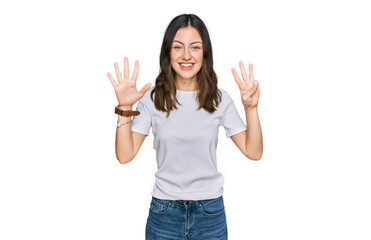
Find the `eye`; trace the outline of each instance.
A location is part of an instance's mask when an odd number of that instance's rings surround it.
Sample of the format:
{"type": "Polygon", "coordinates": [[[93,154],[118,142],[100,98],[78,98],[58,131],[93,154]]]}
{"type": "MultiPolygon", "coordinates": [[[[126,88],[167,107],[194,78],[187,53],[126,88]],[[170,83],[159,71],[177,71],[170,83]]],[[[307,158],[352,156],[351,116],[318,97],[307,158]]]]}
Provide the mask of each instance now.
{"type": "Polygon", "coordinates": [[[177,50],[183,49],[179,46],[174,46],[173,48],[177,50]]]}
{"type": "Polygon", "coordinates": [[[201,47],[197,46],[193,46],[192,49],[197,50],[201,49],[201,47]]]}

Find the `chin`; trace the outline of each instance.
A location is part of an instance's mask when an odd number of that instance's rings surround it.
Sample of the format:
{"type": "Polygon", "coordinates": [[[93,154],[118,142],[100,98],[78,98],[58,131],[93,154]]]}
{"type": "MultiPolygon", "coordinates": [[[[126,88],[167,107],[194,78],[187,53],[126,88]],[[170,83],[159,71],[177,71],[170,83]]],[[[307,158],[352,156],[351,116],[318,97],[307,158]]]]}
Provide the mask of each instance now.
{"type": "Polygon", "coordinates": [[[196,74],[177,74],[183,79],[192,79],[196,77],[198,75],[196,74]]]}
{"type": "Polygon", "coordinates": [[[178,69],[175,71],[177,75],[183,79],[191,79],[196,78],[199,71],[198,69],[198,71],[186,72],[185,71],[181,69],[179,71],[178,69]]]}

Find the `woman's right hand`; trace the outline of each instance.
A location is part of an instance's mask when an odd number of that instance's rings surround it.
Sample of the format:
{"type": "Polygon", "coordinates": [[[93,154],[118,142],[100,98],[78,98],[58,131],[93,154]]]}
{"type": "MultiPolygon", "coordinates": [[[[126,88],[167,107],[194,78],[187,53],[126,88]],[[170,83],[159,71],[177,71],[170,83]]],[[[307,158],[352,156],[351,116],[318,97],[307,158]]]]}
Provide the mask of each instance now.
{"type": "Polygon", "coordinates": [[[134,70],[131,80],[129,78],[129,67],[128,58],[124,56],[124,79],[123,79],[117,62],[114,63],[116,74],[118,80],[118,84],[109,72],[107,74],[109,79],[114,87],[115,92],[120,106],[124,106],[131,107],[144,96],[145,92],[150,88],[152,84],[148,83],[138,92],[136,88],[136,83],[138,75],[139,64],[138,60],[135,61],[134,70]]]}

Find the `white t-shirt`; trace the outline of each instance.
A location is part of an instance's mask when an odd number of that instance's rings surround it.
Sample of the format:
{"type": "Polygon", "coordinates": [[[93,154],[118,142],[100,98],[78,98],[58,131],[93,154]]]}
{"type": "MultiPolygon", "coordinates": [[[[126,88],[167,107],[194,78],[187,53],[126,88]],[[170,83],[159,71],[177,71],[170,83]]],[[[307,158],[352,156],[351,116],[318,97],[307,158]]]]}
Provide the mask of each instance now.
{"type": "Polygon", "coordinates": [[[154,87],[151,87],[139,101],[136,108],[141,114],[132,118],[131,130],[148,136],[151,126],[154,137],[153,146],[156,152],[156,157],[158,169],[155,175],[155,184],[152,190],[152,196],[160,199],[175,200],[202,200],[220,197],[223,193],[224,175],[217,170],[216,150],[218,139],[219,126],[224,126],[227,137],[231,136],[246,130],[246,126],[239,115],[233,101],[229,95],[225,90],[218,88],[222,93],[222,99],[217,109],[214,113],[209,113],[203,109],[197,110],[198,106],[196,98],[197,91],[185,91],[177,90],[177,99],[181,105],[177,105],[178,109],[173,109],[167,119],[166,112],[159,111],[155,108],[154,103],[151,99],[150,94],[154,87]]]}

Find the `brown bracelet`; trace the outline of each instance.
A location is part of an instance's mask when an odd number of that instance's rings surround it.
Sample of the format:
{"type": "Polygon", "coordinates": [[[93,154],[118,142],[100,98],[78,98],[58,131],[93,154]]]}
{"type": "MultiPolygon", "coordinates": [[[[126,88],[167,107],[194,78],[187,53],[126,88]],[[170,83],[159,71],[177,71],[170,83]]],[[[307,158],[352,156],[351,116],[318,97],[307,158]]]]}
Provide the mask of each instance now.
{"type": "Polygon", "coordinates": [[[126,110],[122,110],[118,108],[121,105],[117,105],[115,108],[115,113],[121,116],[125,117],[136,116],[140,114],[140,112],[138,111],[126,110]]]}

